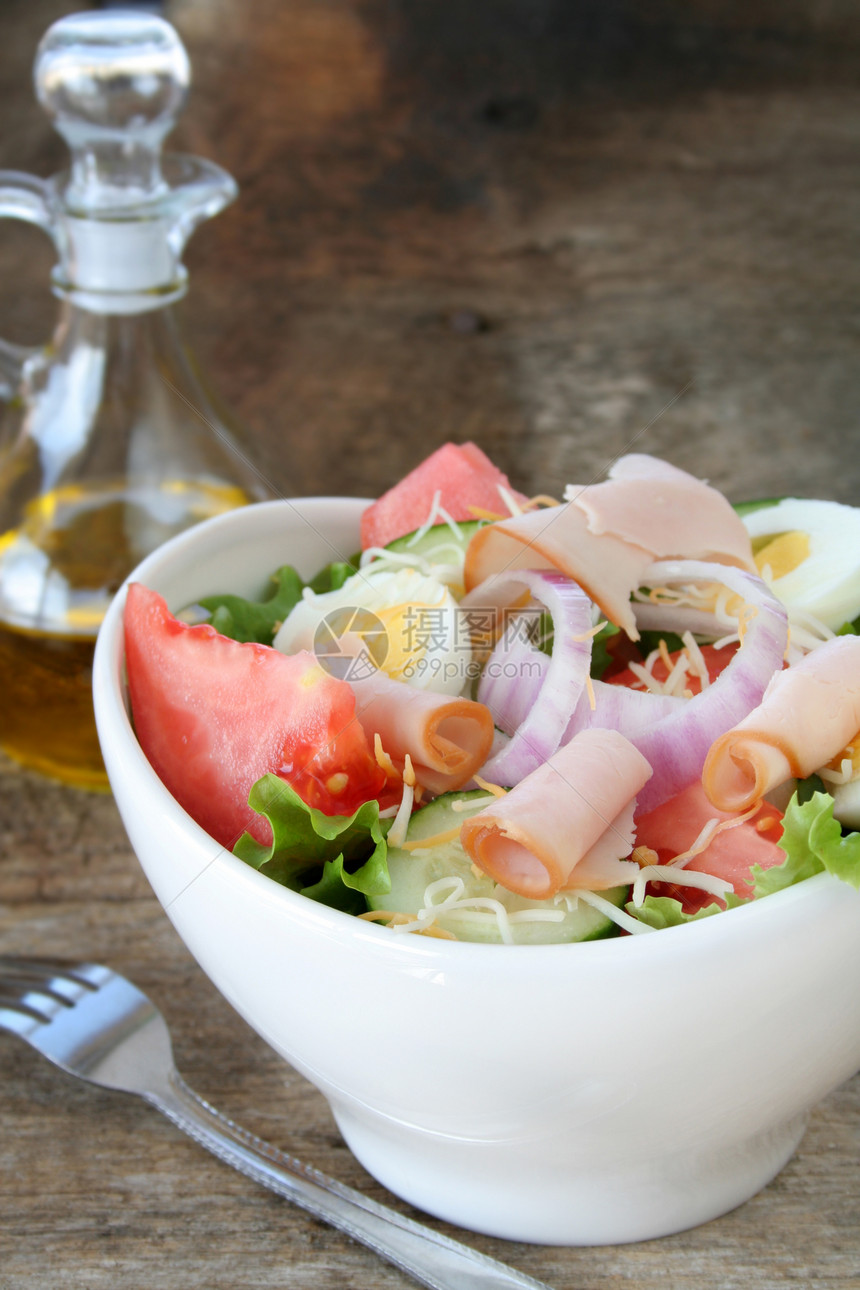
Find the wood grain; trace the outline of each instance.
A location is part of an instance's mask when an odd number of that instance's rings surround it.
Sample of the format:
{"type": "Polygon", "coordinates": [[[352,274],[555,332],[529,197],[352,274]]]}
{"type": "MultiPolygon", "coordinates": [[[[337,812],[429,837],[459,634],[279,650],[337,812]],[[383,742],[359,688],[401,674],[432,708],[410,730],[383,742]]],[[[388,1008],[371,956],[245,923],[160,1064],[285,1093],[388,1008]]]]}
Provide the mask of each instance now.
{"type": "MultiPolygon", "coordinates": [[[[476,438],[526,492],[590,479],[629,446],[665,455],[742,498],[788,491],[860,501],[857,226],[860,22],[850,4],[659,3],[643,18],[634,4],[420,1],[176,0],[165,7],[193,56],[195,90],[172,144],[216,159],[240,179],[240,202],[194,236],[187,254],[193,284],[183,315],[198,356],[248,429],[255,454],[280,492],[376,494],[445,438],[476,438]]],[[[402,1287],[404,1276],[211,1159],[143,1104],[74,1084],[10,1039],[0,1039],[0,1283],[9,1290],[76,1287],[87,1290],[402,1287]]],[[[111,798],[77,793],[0,763],[0,947],[105,960],[137,980],[165,1010],[174,1032],[178,1065],[192,1085],[242,1123],[337,1177],[388,1200],[341,1143],[323,1099],[250,1032],[192,963],[136,867],[111,798]]],[[[740,1209],[704,1227],[659,1241],[605,1249],[545,1249],[468,1236],[474,1244],[562,1290],[850,1288],[860,1284],[860,1079],[856,1078],[818,1107],[796,1156],[770,1186],[740,1209]]],[[[5,0],[0,48],[1,165],[48,175],[63,165],[63,148],[32,99],[28,66],[47,23],[78,6],[53,0],[5,0]]],[[[0,334],[31,343],[47,337],[56,307],[45,286],[53,255],[35,231],[5,223],[0,231],[0,334]]]]}

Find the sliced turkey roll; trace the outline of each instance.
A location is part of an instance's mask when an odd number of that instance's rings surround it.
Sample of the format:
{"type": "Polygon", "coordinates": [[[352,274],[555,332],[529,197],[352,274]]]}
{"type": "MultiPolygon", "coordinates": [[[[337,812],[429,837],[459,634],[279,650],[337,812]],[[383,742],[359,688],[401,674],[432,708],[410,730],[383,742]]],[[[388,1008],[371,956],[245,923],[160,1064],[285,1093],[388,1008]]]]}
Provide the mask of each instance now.
{"type": "Polygon", "coordinates": [[[741,811],[790,778],[804,778],[823,767],[839,755],[860,731],[860,636],[844,636],[831,639],[804,657],[801,661],[773,676],[758,707],[713,744],[704,763],[702,782],[709,799],[720,810],[741,811]]]}
{"type": "Polygon", "coordinates": [[[585,729],[506,794],[462,823],[460,841],[476,865],[505,888],[530,899],[546,899],[565,889],[605,890],[633,880],[640,870],[637,863],[625,860],[634,846],[633,813],[635,797],[652,773],[649,763],[625,737],[613,730],[585,729]]]}
{"type": "Polygon", "coordinates": [[[383,748],[395,764],[403,765],[406,755],[410,757],[418,784],[435,794],[460,788],[470,780],[489,757],[495,728],[489,709],[483,703],[417,689],[378,670],[365,679],[349,681],[356,696],[356,716],[371,741],[378,733],[383,748]]]}

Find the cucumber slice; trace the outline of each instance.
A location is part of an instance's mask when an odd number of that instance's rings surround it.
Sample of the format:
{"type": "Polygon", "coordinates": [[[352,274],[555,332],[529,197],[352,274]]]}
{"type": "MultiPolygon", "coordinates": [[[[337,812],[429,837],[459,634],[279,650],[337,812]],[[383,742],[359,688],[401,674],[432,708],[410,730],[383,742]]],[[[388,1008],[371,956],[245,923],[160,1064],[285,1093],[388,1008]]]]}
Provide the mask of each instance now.
{"type": "Polygon", "coordinates": [[[458,521],[456,527],[459,532],[459,537],[448,523],[435,525],[428,529],[419,537],[420,530],[416,530],[393,541],[386,546],[385,550],[404,555],[416,555],[433,563],[462,563],[466,549],[474,533],[488,522],[483,520],[458,521]]]}
{"type": "MultiPolygon", "coordinates": [[[[548,944],[590,940],[618,934],[618,927],[609,917],[582,902],[575,908],[567,909],[564,902],[526,900],[502,888],[488,876],[476,873],[458,838],[435,845],[423,852],[389,846],[388,857],[391,892],[369,897],[370,908],[414,915],[425,905],[425,891],[430,884],[441,879],[460,879],[463,885],[462,899],[477,897],[497,901],[509,914],[548,909],[563,916],[553,921],[515,920],[507,922],[514,944],[548,944]]],[[[409,842],[432,838],[459,826],[464,819],[488,805],[488,794],[480,790],[442,794],[413,815],[406,833],[409,842]],[[462,809],[454,809],[454,803],[466,803],[462,809]]],[[[436,925],[464,941],[503,944],[498,916],[488,908],[451,909],[436,917],[436,925]]],[[[618,907],[623,907],[629,888],[622,886],[600,894],[618,907]]],[[[438,892],[434,899],[437,904],[446,892],[438,892]]]]}
{"type": "Polygon", "coordinates": [[[435,525],[423,532],[416,530],[389,543],[382,554],[376,556],[366,568],[377,570],[388,566],[394,569],[411,563],[421,571],[434,577],[449,588],[456,597],[463,593],[463,569],[466,549],[474,533],[488,522],[481,520],[457,522],[457,532],[447,523],[435,525]]]}

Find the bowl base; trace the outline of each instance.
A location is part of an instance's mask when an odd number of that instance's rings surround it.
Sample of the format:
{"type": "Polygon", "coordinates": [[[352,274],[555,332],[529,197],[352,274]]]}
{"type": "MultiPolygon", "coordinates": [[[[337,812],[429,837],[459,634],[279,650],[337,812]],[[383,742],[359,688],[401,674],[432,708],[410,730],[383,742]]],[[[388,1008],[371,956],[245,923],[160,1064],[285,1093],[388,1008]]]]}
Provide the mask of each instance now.
{"type": "Polygon", "coordinates": [[[699,1225],[736,1208],[768,1184],[791,1158],[803,1135],[809,1117],[806,1112],[744,1141],[719,1148],[611,1162],[582,1161],[573,1150],[561,1164],[527,1144],[495,1144],[446,1138],[361,1114],[341,1105],[331,1107],[337,1124],[350,1150],[370,1173],[397,1196],[436,1217],[467,1229],[508,1240],[551,1245],[611,1245],[658,1238],[699,1225]]]}

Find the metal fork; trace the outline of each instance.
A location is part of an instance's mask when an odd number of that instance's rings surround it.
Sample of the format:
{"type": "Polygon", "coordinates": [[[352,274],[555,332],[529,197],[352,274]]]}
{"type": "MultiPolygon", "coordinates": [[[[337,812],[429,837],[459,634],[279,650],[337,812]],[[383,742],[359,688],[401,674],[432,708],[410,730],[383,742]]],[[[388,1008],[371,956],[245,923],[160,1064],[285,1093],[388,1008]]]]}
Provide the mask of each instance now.
{"type": "Polygon", "coordinates": [[[175,1069],[168,1026],[156,1006],[128,980],[103,965],[0,956],[0,1028],[18,1036],[60,1068],[94,1084],[139,1095],[224,1162],[359,1241],[432,1290],[550,1290],[543,1284],[477,1251],[429,1229],[286,1154],[232,1122],[191,1090],[175,1069]]]}

